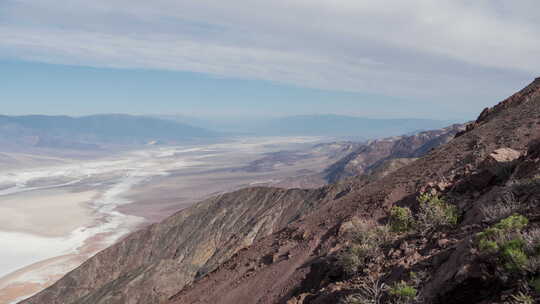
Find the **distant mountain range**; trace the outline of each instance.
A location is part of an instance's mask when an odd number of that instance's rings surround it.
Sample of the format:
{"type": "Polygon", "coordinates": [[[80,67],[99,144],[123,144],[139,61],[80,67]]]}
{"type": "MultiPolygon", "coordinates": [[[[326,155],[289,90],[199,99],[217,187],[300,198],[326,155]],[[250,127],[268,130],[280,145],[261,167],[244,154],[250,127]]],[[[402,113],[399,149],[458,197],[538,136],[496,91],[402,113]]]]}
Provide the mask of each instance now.
{"type": "Polygon", "coordinates": [[[163,115],[157,117],[206,128],[221,132],[271,136],[335,136],[344,137],[351,136],[362,139],[370,139],[416,133],[420,131],[444,128],[453,122],[417,118],[403,119],[378,119],[341,115],[328,114],[326,115],[302,115],[277,118],[219,119],[213,119],[196,118],[179,115],[163,115]]]}
{"type": "Polygon", "coordinates": [[[105,114],[80,117],[34,115],[24,116],[0,116],[0,143],[4,149],[13,149],[29,147],[44,148],[83,149],[95,149],[103,145],[123,145],[157,143],[174,143],[219,137],[219,133],[173,121],[141,116],[135,116],[119,114],[105,114]]]}
{"type": "Polygon", "coordinates": [[[261,125],[257,132],[275,134],[326,136],[358,136],[366,138],[373,138],[402,135],[408,133],[441,128],[447,126],[449,122],[424,119],[375,119],[359,117],[339,115],[304,115],[302,116],[294,116],[275,119],[261,125]]]}
{"type": "Polygon", "coordinates": [[[242,135],[255,136],[309,136],[352,137],[362,140],[407,134],[430,129],[437,129],[447,126],[449,122],[424,119],[375,119],[338,115],[310,115],[263,119],[252,117],[237,119],[201,119],[182,116],[137,116],[121,114],[104,114],[80,117],[33,115],[23,116],[0,116],[0,143],[2,151],[11,150],[27,151],[28,147],[82,150],[93,150],[113,146],[151,144],[174,144],[205,140],[214,140],[221,137],[242,135]]]}

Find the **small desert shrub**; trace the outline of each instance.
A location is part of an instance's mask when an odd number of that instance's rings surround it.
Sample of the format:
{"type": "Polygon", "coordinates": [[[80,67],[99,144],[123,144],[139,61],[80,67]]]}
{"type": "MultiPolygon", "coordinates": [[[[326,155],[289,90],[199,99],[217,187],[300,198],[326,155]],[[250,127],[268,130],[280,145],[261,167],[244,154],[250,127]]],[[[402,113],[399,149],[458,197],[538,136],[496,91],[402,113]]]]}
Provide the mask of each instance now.
{"type": "Polygon", "coordinates": [[[512,192],[508,192],[501,197],[500,200],[493,204],[482,206],[481,211],[487,221],[492,222],[511,215],[517,212],[521,208],[519,201],[515,197],[515,196],[512,192]]]}
{"type": "Polygon", "coordinates": [[[410,209],[406,207],[393,206],[390,211],[390,227],[393,232],[408,232],[413,228],[414,224],[414,219],[410,209]]]}
{"type": "Polygon", "coordinates": [[[481,252],[487,254],[494,255],[498,261],[506,271],[515,272],[526,270],[529,265],[529,258],[526,252],[527,245],[527,241],[522,238],[521,230],[526,227],[528,223],[528,219],[521,215],[512,215],[502,220],[498,223],[477,234],[477,245],[481,252]]]}
{"type": "MultiPolygon", "coordinates": [[[[525,242],[525,246],[524,251],[529,257],[527,270],[531,273],[536,274],[540,274],[540,229],[536,228],[521,234],[525,242]]],[[[538,277],[538,287],[540,287],[540,281],[540,277],[538,277]]],[[[537,292],[540,293],[540,288],[539,288],[537,292]]]]}
{"type": "Polygon", "coordinates": [[[352,275],[356,273],[359,267],[366,264],[381,254],[381,246],[386,243],[392,240],[393,236],[390,230],[387,226],[378,226],[370,229],[358,229],[352,232],[350,236],[351,240],[351,244],[338,256],[338,263],[347,275],[352,275]]]}
{"type": "Polygon", "coordinates": [[[359,267],[363,265],[364,261],[364,253],[360,247],[352,245],[354,246],[347,247],[343,252],[338,255],[337,263],[342,269],[346,275],[351,276],[357,273],[359,267]]]}
{"type": "Polygon", "coordinates": [[[512,300],[510,303],[535,303],[534,299],[529,294],[534,293],[540,294],[540,229],[531,229],[524,231],[529,222],[527,218],[518,214],[510,216],[487,228],[482,232],[477,234],[477,245],[481,253],[486,254],[488,261],[494,265],[504,280],[511,279],[511,282],[521,282],[520,292],[511,296],[512,300]]]}
{"type": "Polygon", "coordinates": [[[526,269],[528,262],[528,257],[524,250],[525,243],[521,238],[516,238],[505,242],[500,247],[500,255],[504,262],[504,268],[509,271],[515,272],[526,269]]]}
{"type": "Polygon", "coordinates": [[[378,226],[368,229],[357,229],[351,233],[351,241],[356,244],[362,244],[367,247],[374,249],[379,247],[393,240],[394,236],[389,226],[386,225],[382,226],[378,226]]]}
{"type": "Polygon", "coordinates": [[[379,279],[375,279],[370,276],[361,280],[358,287],[358,292],[354,294],[349,295],[339,302],[341,303],[346,304],[379,304],[386,288],[385,284],[379,281],[379,279]]]}
{"type": "Polygon", "coordinates": [[[459,219],[459,213],[457,207],[448,203],[441,197],[437,194],[423,193],[417,199],[419,203],[419,210],[414,216],[409,208],[395,206],[391,208],[389,219],[391,230],[395,232],[406,232],[414,230],[421,234],[427,233],[437,229],[443,226],[453,226],[457,224],[459,219]]]}
{"type": "Polygon", "coordinates": [[[388,292],[390,296],[394,299],[399,303],[411,303],[416,299],[417,293],[417,289],[403,281],[401,281],[390,288],[388,292]]]}
{"type": "Polygon", "coordinates": [[[524,233],[523,232],[523,237],[527,244],[526,247],[526,251],[533,255],[540,255],[540,229],[534,229],[524,233]]]}
{"type": "Polygon", "coordinates": [[[499,241],[506,236],[511,233],[519,232],[528,225],[528,219],[521,215],[511,215],[495,224],[481,232],[478,235],[479,240],[484,240],[499,241]]]}
{"type": "Polygon", "coordinates": [[[535,303],[534,299],[530,296],[522,292],[520,292],[516,294],[511,296],[512,300],[511,304],[533,304],[535,303]]]}
{"type": "Polygon", "coordinates": [[[371,303],[366,301],[360,294],[351,294],[353,295],[348,295],[339,302],[341,304],[371,304],[371,303]]]}
{"type": "Polygon", "coordinates": [[[457,207],[447,202],[437,194],[423,193],[417,199],[419,203],[419,210],[416,216],[416,225],[418,232],[423,233],[431,231],[443,226],[452,226],[458,223],[459,216],[457,207]]]}
{"type": "Polygon", "coordinates": [[[497,229],[504,230],[502,231],[509,232],[514,231],[518,232],[520,231],[527,226],[529,222],[527,218],[521,215],[516,214],[508,217],[502,220],[494,226],[497,229]]]}

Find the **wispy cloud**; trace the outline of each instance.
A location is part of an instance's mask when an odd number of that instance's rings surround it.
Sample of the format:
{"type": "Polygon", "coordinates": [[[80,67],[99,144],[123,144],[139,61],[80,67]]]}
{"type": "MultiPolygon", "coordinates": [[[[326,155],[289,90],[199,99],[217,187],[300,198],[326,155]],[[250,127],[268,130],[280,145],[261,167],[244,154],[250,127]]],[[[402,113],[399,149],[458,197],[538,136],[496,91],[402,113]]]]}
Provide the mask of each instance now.
{"type": "Polygon", "coordinates": [[[326,89],[370,92],[436,100],[450,96],[466,99],[475,98],[490,98],[511,92],[540,70],[540,61],[536,58],[540,52],[540,3],[535,0],[521,0],[519,7],[510,1],[414,0],[409,1],[315,0],[232,0],[226,1],[194,0],[190,1],[158,0],[151,1],[131,0],[56,1],[52,0],[8,0],[0,3],[0,56],[55,63],[105,67],[162,69],[200,72],[225,77],[260,79],[326,89]]]}

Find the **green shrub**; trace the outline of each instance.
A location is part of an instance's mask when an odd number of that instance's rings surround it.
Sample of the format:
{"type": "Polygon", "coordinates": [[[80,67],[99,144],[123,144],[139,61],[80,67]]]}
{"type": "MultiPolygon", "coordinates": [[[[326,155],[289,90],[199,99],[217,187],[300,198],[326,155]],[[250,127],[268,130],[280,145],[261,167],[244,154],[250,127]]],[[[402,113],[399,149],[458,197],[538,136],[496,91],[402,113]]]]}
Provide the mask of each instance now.
{"type": "Polygon", "coordinates": [[[492,253],[497,253],[499,250],[499,245],[494,241],[486,239],[480,239],[479,242],[479,246],[478,244],[479,249],[483,252],[492,253]]]}
{"type": "Polygon", "coordinates": [[[523,250],[524,242],[519,239],[514,239],[504,243],[501,247],[501,257],[504,262],[504,266],[506,270],[511,271],[517,271],[524,270],[528,264],[528,257],[523,250]]]}
{"type": "Polygon", "coordinates": [[[396,299],[402,303],[408,303],[413,302],[417,295],[417,289],[403,281],[401,281],[393,286],[389,289],[389,293],[392,297],[396,299]]]}
{"type": "Polygon", "coordinates": [[[416,215],[413,216],[410,209],[406,207],[401,207],[395,206],[390,209],[390,227],[393,232],[406,232],[414,230],[422,234],[439,228],[442,226],[453,226],[457,224],[459,220],[459,212],[457,207],[448,203],[441,197],[437,194],[423,193],[418,196],[419,210],[416,215]]]}
{"type": "Polygon", "coordinates": [[[511,215],[498,223],[488,228],[481,232],[477,236],[480,241],[485,240],[500,241],[507,236],[513,232],[520,232],[523,228],[527,226],[528,222],[527,218],[521,215],[511,215]]]}
{"type": "Polygon", "coordinates": [[[448,203],[441,197],[437,194],[423,193],[416,198],[419,203],[419,210],[416,216],[417,229],[422,233],[428,232],[436,229],[442,226],[453,226],[457,224],[459,219],[459,215],[457,207],[448,203]]]}
{"type": "Polygon", "coordinates": [[[521,215],[512,215],[502,220],[496,224],[486,229],[477,235],[477,246],[482,253],[495,255],[506,271],[515,272],[525,270],[529,264],[529,258],[525,250],[527,243],[522,237],[520,233],[523,228],[528,224],[528,219],[521,215]]]}
{"type": "Polygon", "coordinates": [[[408,232],[413,228],[414,224],[414,220],[410,209],[406,207],[393,206],[390,211],[390,227],[393,232],[408,232]]]}
{"type": "Polygon", "coordinates": [[[521,215],[512,215],[502,220],[498,223],[494,225],[495,228],[503,230],[507,232],[514,231],[520,231],[527,226],[529,222],[527,218],[521,215]]]}

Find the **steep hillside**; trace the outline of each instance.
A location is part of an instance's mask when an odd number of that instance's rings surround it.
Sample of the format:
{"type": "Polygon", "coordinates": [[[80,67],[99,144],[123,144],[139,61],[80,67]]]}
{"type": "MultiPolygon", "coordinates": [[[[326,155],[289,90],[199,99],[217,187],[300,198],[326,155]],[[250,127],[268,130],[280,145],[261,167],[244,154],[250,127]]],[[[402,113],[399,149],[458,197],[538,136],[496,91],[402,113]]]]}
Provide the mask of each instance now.
{"type": "Polygon", "coordinates": [[[446,128],[422,132],[413,135],[394,137],[370,141],[360,146],[324,171],[324,177],[329,183],[333,183],[347,177],[356,176],[369,173],[388,160],[399,158],[416,158],[427,154],[430,150],[451,140],[458,133],[465,129],[465,125],[456,124],[446,128]]]}
{"type": "Polygon", "coordinates": [[[293,152],[285,151],[272,154],[251,164],[248,168],[253,171],[262,168],[267,169],[280,164],[292,165],[297,160],[305,159],[307,154],[314,155],[320,154],[327,155],[329,160],[334,161],[331,165],[327,165],[322,172],[317,173],[309,172],[305,174],[293,176],[267,185],[286,188],[298,187],[303,188],[317,188],[349,178],[365,175],[370,180],[380,178],[412,162],[418,158],[426,154],[431,150],[451,140],[456,134],[465,130],[466,126],[457,124],[441,129],[421,132],[411,135],[392,137],[362,143],[358,142],[338,142],[315,145],[311,151],[293,152]]]}
{"type": "Polygon", "coordinates": [[[311,212],[317,208],[319,197],[325,195],[325,189],[315,191],[297,190],[284,190],[273,188],[250,188],[215,197],[178,213],[159,224],[153,225],[141,231],[134,233],[121,242],[103,251],[66,276],[50,288],[31,299],[26,303],[157,303],[166,299],[197,278],[214,269],[239,250],[250,245],[255,241],[283,228],[302,214],[311,212]]]}
{"type": "Polygon", "coordinates": [[[290,225],[285,229],[258,242],[228,261],[216,271],[172,298],[171,303],[367,303],[400,301],[404,303],[503,303],[515,297],[530,298],[531,303],[540,296],[537,284],[540,271],[534,251],[539,245],[538,229],[540,188],[538,182],[540,174],[540,145],[533,143],[540,138],[540,80],[536,80],[531,85],[491,110],[486,110],[468,131],[413,163],[383,178],[370,183],[361,183],[357,180],[349,181],[349,192],[323,203],[317,211],[290,225]],[[407,232],[395,233],[385,232],[384,223],[399,224],[400,216],[388,217],[392,206],[410,206],[414,213],[416,225],[420,225],[422,212],[416,198],[421,192],[436,193],[456,207],[459,218],[455,225],[432,225],[436,230],[421,230],[425,226],[411,227],[407,232]],[[493,226],[501,230],[502,240],[526,239],[522,246],[534,249],[526,254],[521,251],[483,252],[479,247],[479,233],[493,226]],[[520,213],[529,218],[529,228],[522,232],[517,224],[506,224],[516,218],[505,219],[514,213],[520,213]],[[526,262],[514,261],[512,256],[531,255],[526,262]],[[268,255],[274,257],[272,264],[261,263],[261,258],[268,255]],[[300,232],[307,233],[309,237],[300,239],[293,237],[300,232]],[[382,241],[369,235],[385,235],[382,241]],[[255,263],[257,267],[245,268],[246,263],[255,263]],[[356,237],[346,237],[351,229],[356,237]]]}
{"type": "Polygon", "coordinates": [[[402,303],[501,303],[515,297],[538,297],[540,273],[537,252],[540,240],[538,236],[540,189],[537,178],[540,174],[540,145],[533,144],[540,136],[540,78],[529,86],[492,109],[484,111],[478,120],[456,138],[415,161],[379,179],[353,178],[317,190],[283,190],[271,188],[251,188],[217,197],[185,210],[160,223],[138,232],[100,253],[47,289],[22,303],[224,303],[361,303],[366,298],[373,303],[389,303],[398,300],[402,303]],[[422,205],[416,198],[423,192],[428,193],[422,205]],[[505,219],[515,213],[528,217],[528,222],[517,216],[505,219]],[[484,236],[476,234],[486,230],[484,236]]]}

